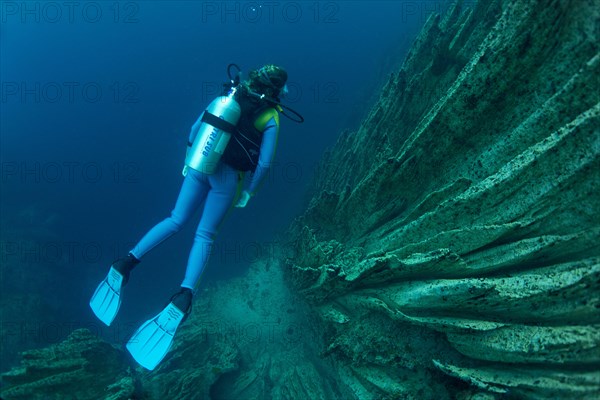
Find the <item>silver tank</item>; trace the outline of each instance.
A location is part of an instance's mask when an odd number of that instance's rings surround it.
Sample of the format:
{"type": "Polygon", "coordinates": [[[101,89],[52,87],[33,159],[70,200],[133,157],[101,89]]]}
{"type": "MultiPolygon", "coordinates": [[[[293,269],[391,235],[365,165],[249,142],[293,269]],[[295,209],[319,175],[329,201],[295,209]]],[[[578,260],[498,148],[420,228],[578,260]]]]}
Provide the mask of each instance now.
{"type": "MultiPolygon", "coordinates": [[[[203,122],[186,157],[185,164],[190,168],[206,174],[213,174],[224,151],[232,135],[205,122],[203,122]]],[[[235,88],[226,96],[221,96],[213,100],[206,109],[206,111],[234,125],[238,122],[241,114],[241,110],[239,104],[233,97],[235,93],[235,88]]]]}

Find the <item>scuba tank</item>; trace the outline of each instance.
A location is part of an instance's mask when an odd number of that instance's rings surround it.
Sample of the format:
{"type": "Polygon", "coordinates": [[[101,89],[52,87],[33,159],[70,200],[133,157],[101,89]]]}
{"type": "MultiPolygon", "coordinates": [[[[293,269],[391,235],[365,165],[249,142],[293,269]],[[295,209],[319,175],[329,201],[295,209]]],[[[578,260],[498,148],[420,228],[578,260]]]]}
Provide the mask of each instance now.
{"type": "Polygon", "coordinates": [[[213,174],[230,139],[232,134],[235,130],[241,114],[241,110],[240,106],[234,97],[238,86],[234,86],[226,96],[219,96],[210,103],[206,109],[201,119],[202,123],[191,147],[186,155],[185,166],[206,174],[213,174]]]}
{"type": "MultiPolygon", "coordinates": [[[[200,126],[193,143],[187,153],[185,161],[184,176],[187,167],[206,174],[213,174],[232,136],[237,130],[236,126],[241,118],[241,106],[235,98],[237,92],[240,88],[241,70],[236,64],[231,64],[226,68],[231,84],[224,84],[225,87],[231,86],[227,95],[217,97],[211,102],[203,113],[200,126]],[[238,71],[234,78],[232,78],[231,67],[235,67],[238,71]]],[[[247,91],[248,95],[252,96],[273,106],[278,106],[280,113],[295,122],[303,123],[304,118],[292,109],[280,103],[278,99],[270,99],[263,94],[247,91]],[[284,112],[283,108],[291,112],[297,117],[292,117],[284,112]]]]}

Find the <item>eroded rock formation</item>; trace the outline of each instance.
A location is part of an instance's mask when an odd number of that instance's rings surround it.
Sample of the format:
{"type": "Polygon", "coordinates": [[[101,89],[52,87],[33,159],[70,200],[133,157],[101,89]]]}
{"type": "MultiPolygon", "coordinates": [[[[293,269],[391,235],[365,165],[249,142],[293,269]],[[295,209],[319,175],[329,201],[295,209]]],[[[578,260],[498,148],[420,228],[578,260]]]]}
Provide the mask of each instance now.
{"type": "Polygon", "coordinates": [[[10,386],[1,392],[4,399],[24,400],[49,399],[88,399],[103,398],[107,400],[118,400],[127,398],[135,393],[134,380],[128,372],[124,353],[96,337],[89,330],[81,329],[73,332],[65,341],[49,347],[37,350],[31,350],[23,353],[20,367],[2,375],[3,384],[10,386]]]}
{"type": "Polygon", "coordinates": [[[391,77],[374,108],[357,131],[344,134],[322,164],[309,210],[292,226],[293,243],[289,263],[291,282],[313,305],[320,316],[327,352],[338,361],[344,381],[362,398],[439,398],[477,396],[528,398],[592,398],[600,393],[600,135],[599,34],[600,8],[592,1],[480,1],[472,10],[455,6],[445,17],[431,16],[400,71],[391,77]]]}

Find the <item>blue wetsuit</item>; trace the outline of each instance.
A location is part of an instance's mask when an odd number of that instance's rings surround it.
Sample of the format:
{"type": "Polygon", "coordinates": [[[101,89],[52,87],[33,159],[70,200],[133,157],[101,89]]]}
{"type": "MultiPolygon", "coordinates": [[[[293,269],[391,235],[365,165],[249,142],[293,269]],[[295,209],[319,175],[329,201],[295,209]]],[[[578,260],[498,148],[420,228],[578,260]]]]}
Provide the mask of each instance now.
{"type": "MultiPolygon", "coordinates": [[[[170,216],[159,223],[150,230],[130,252],[135,258],[140,259],[149,251],[180,230],[204,200],[206,200],[200,221],[196,231],[193,245],[188,260],[185,276],[181,286],[194,290],[198,283],[209,256],[218,229],[235,200],[244,177],[244,173],[236,170],[223,162],[220,162],[214,174],[208,175],[189,168],[183,183],[174,208],[170,216]]],[[[273,161],[276,147],[279,128],[273,117],[265,125],[257,167],[247,190],[250,194],[254,194],[268,171],[273,161]]],[[[189,140],[192,144],[202,122],[201,115],[191,129],[189,140]]]]}

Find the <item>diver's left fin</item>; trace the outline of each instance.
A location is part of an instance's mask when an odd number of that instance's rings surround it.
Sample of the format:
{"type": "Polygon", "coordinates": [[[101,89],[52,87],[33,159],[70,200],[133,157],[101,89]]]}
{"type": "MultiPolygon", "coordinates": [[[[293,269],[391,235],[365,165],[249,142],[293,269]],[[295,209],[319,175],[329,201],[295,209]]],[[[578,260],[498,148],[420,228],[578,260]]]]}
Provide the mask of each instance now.
{"type": "Polygon", "coordinates": [[[186,318],[186,313],[182,311],[171,302],[170,302],[163,311],[153,318],[145,322],[133,335],[126,345],[127,349],[138,363],[145,368],[152,371],[163,359],[166,355],[171,347],[175,333],[179,325],[186,318]]]}

